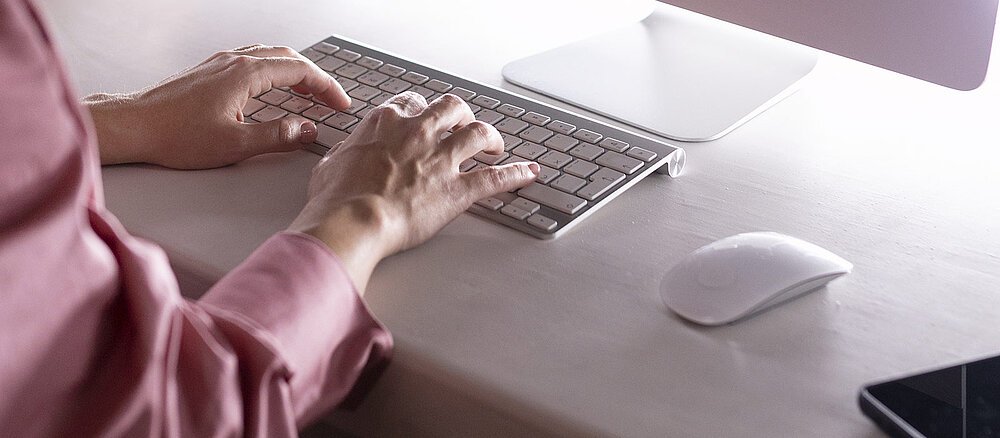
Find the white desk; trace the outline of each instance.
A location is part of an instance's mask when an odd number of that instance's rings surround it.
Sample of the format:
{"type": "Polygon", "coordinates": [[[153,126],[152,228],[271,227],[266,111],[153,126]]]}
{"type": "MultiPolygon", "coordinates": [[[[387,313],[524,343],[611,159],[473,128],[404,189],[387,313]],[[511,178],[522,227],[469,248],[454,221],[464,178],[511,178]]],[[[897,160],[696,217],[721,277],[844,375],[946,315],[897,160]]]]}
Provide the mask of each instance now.
{"type": "MultiPolygon", "coordinates": [[[[856,390],[871,380],[1000,351],[1000,235],[1000,199],[996,169],[1000,163],[1000,78],[995,70],[981,89],[967,93],[954,92],[827,56],[798,93],[718,142],[685,145],[690,161],[683,178],[649,177],[557,241],[540,241],[466,214],[425,245],[383,261],[374,273],[366,300],[397,337],[396,359],[359,412],[331,416],[339,426],[363,435],[448,436],[881,436],[856,408],[856,390]],[[776,230],[812,241],[853,261],[856,272],[819,291],[735,326],[707,329],[684,323],[664,308],[658,294],[661,272],[689,251],[720,237],[751,230],[776,230]]],[[[608,6],[618,2],[512,0],[495,10],[462,2],[301,1],[278,7],[261,2],[177,0],[165,1],[47,0],[46,4],[82,93],[144,87],[219,50],[252,42],[279,43],[302,49],[334,32],[487,83],[502,85],[500,70],[504,62],[635,19],[642,5],[608,6]],[[518,4],[535,9],[535,15],[515,11],[518,4]]],[[[184,173],[139,165],[104,169],[108,205],[134,233],[160,242],[169,252],[188,293],[196,294],[290,221],[302,203],[312,154],[298,152],[254,159],[225,169],[184,173]]]]}

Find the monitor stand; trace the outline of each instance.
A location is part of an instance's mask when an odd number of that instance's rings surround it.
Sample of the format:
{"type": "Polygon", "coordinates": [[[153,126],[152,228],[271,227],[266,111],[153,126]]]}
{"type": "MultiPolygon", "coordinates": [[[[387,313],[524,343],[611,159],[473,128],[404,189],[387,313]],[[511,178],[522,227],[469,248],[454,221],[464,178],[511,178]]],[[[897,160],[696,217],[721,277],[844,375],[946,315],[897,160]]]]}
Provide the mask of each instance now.
{"type": "Polygon", "coordinates": [[[643,20],[620,29],[509,63],[503,69],[503,76],[509,82],[589,110],[647,131],[680,141],[707,141],[719,138],[794,92],[796,83],[814,67],[817,58],[814,50],[774,37],[667,5],[659,5],[652,14],[643,20]]]}

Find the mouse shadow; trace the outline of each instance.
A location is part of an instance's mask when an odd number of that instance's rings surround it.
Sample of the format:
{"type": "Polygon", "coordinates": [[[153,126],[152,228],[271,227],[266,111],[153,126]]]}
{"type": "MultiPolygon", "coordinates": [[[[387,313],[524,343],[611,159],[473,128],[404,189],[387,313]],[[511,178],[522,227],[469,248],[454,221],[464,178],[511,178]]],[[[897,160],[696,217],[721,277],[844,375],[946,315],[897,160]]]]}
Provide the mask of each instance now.
{"type": "Polygon", "coordinates": [[[661,312],[669,319],[678,323],[675,327],[681,327],[697,340],[721,349],[729,349],[733,361],[740,362],[747,356],[764,357],[785,357],[794,364],[803,362],[821,365],[826,358],[835,353],[837,344],[837,331],[833,322],[839,307],[827,284],[811,291],[788,300],[768,306],[729,323],[718,325],[703,325],[690,321],[673,311],[660,299],[661,312]]]}

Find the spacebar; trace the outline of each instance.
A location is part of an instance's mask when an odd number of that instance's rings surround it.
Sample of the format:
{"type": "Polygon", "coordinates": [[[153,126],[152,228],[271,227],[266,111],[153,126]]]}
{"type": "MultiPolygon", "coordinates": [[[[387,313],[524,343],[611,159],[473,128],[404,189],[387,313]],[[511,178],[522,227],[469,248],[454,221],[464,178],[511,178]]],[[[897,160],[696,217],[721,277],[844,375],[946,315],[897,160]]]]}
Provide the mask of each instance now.
{"type": "Polygon", "coordinates": [[[570,215],[574,214],[586,205],[587,201],[583,199],[534,182],[518,191],[518,195],[570,215]]]}
{"type": "Polygon", "coordinates": [[[317,129],[318,135],[316,141],[319,144],[328,148],[333,148],[338,143],[346,139],[349,134],[326,125],[317,123],[317,129]]]}

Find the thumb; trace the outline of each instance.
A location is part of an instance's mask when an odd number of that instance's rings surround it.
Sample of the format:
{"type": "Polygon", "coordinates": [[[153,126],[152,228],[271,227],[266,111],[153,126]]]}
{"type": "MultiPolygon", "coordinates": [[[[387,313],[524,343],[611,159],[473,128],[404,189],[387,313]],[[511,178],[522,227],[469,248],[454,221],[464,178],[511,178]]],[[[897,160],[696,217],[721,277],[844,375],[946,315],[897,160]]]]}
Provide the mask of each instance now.
{"type": "Polygon", "coordinates": [[[313,121],[297,117],[286,117],[263,123],[251,124],[244,124],[243,147],[248,156],[272,152],[291,151],[299,148],[316,140],[317,136],[317,128],[313,121]]]}
{"type": "Polygon", "coordinates": [[[470,202],[502,192],[513,190],[524,186],[534,181],[538,174],[539,170],[538,164],[533,162],[517,162],[502,166],[493,166],[462,174],[470,189],[465,191],[471,196],[470,202]]]}

